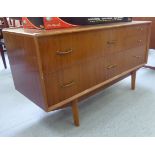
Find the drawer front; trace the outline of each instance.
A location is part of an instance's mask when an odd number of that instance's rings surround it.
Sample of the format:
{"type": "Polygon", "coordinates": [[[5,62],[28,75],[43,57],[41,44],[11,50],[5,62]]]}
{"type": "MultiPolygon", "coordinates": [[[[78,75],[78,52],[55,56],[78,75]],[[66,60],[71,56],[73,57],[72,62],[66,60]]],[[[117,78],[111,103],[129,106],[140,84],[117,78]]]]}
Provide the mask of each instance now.
{"type": "Polygon", "coordinates": [[[106,30],[106,31],[103,37],[104,37],[103,42],[104,47],[104,51],[105,57],[108,54],[112,54],[119,53],[121,51],[125,51],[125,50],[139,46],[146,45],[147,40],[147,36],[148,26],[146,25],[135,25],[137,26],[123,27],[119,28],[111,29],[106,30]]]}
{"type": "Polygon", "coordinates": [[[66,67],[70,65],[73,61],[75,56],[75,52],[72,48],[72,35],[70,34],[64,34],[60,35],[44,37],[39,38],[38,43],[39,41],[40,58],[41,56],[42,62],[43,72],[46,73],[52,73],[58,71],[58,70],[66,67]]]}
{"type": "Polygon", "coordinates": [[[130,69],[139,65],[145,64],[146,62],[146,46],[139,46],[141,47],[137,47],[133,49],[129,50],[126,51],[125,56],[125,63],[126,61],[125,65],[127,69],[130,69]]]}
{"type": "Polygon", "coordinates": [[[79,85],[80,65],[75,65],[77,66],[70,67],[66,69],[62,70],[59,71],[54,74],[45,74],[44,79],[45,83],[45,87],[47,91],[47,97],[49,106],[52,105],[56,104],[78,93],[79,91],[79,85]]]}
{"type": "Polygon", "coordinates": [[[105,30],[106,32],[104,36],[103,35],[104,39],[103,38],[104,46],[105,55],[110,54],[118,53],[119,51],[123,50],[124,34],[125,36],[124,29],[125,31],[124,27],[120,28],[110,29],[105,30]]]}
{"type": "Polygon", "coordinates": [[[147,42],[147,36],[148,35],[144,34],[139,36],[133,35],[135,36],[126,37],[124,40],[124,44],[123,47],[124,45],[124,50],[125,50],[133,48],[142,46],[146,46],[147,42]]]}
{"type": "Polygon", "coordinates": [[[125,32],[127,37],[134,36],[144,35],[145,34],[146,36],[148,29],[148,25],[141,25],[143,24],[139,25],[129,26],[125,28],[125,32]]]}
{"type": "Polygon", "coordinates": [[[132,68],[143,64],[146,63],[146,46],[144,45],[145,46],[134,47],[136,48],[129,49],[125,51],[120,52],[116,54],[113,54],[107,55],[105,63],[106,73],[106,79],[109,79],[122,73],[132,68]]]}
{"type": "Polygon", "coordinates": [[[111,54],[107,55],[105,63],[106,75],[106,79],[109,79],[121,73],[127,69],[124,67],[125,60],[124,62],[124,52],[118,52],[120,53],[111,54]]]}

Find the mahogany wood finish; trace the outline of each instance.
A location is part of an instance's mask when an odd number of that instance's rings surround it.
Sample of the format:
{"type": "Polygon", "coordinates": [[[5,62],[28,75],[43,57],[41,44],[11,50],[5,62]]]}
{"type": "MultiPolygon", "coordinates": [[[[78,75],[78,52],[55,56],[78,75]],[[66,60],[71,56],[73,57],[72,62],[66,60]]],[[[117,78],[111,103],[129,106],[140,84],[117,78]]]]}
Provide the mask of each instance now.
{"type": "Polygon", "coordinates": [[[45,31],[43,30],[6,29],[3,31],[8,53],[15,85],[16,89],[26,96],[46,111],[50,111],[62,108],[68,105],[71,105],[73,114],[74,122],[75,126],[79,126],[79,120],[77,102],[86,97],[130,75],[132,76],[131,80],[131,88],[135,90],[136,71],[147,62],[149,43],[151,22],[135,22],[109,24],[94,26],[88,26],[66,29],[45,31]]]}

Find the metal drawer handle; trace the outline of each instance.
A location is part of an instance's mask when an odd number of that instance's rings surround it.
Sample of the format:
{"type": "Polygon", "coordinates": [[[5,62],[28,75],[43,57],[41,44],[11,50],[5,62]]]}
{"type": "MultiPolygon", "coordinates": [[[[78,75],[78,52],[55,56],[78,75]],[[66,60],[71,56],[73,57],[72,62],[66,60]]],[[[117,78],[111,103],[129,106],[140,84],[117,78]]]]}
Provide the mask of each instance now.
{"type": "Polygon", "coordinates": [[[116,44],[116,40],[111,40],[113,41],[107,41],[107,44],[110,45],[116,44]]]}
{"type": "Polygon", "coordinates": [[[137,40],[138,43],[142,43],[142,40],[137,40]]]}
{"type": "Polygon", "coordinates": [[[140,56],[133,56],[134,58],[138,58],[138,59],[142,57],[140,56]]]}
{"type": "Polygon", "coordinates": [[[63,55],[71,53],[73,50],[71,49],[64,51],[56,51],[56,54],[61,55],[63,55]]]}
{"type": "Polygon", "coordinates": [[[143,27],[138,27],[137,30],[143,31],[143,27]]]}
{"type": "Polygon", "coordinates": [[[69,87],[75,84],[75,81],[72,81],[66,84],[61,85],[62,89],[63,88],[69,87]]]}
{"type": "Polygon", "coordinates": [[[138,30],[143,31],[143,28],[141,27],[138,28],[140,29],[138,30]]]}
{"type": "Polygon", "coordinates": [[[113,64],[115,65],[111,65],[107,66],[107,69],[111,69],[117,67],[117,64],[113,64]]]}

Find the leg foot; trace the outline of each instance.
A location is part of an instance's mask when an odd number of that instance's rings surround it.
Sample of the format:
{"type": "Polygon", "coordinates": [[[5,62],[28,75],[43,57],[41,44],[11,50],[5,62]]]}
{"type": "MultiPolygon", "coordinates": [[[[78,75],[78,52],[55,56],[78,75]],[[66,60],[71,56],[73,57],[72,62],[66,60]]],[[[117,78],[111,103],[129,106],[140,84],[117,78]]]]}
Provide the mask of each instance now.
{"type": "Polygon", "coordinates": [[[75,126],[79,126],[80,125],[79,120],[79,115],[78,111],[77,100],[76,100],[72,102],[71,107],[72,105],[72,110],[74,122],[75,126]]]}
{"type": "Polygon", "coordinates": [[[136,71],[135,71],[131,73],[131,89],[134,90],[135,90],[135,86],[136,78],[136,71]]]}

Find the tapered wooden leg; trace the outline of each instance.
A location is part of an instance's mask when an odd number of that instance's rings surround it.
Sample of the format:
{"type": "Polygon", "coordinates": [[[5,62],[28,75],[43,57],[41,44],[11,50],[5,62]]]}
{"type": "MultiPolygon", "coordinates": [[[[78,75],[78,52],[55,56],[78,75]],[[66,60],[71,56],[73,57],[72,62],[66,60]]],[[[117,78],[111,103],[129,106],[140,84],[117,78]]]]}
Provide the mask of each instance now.
{"type": "Polygon", "coordinates": [[[135,90],[135,86],[136,78],[136,71],[135,71],[131,73],[131,89],[134,90],[135,90]]]}
{"type": "Polygon", "coordinates": [[[72,105],[72,110],[74,122],[75,126],[79,126],[80,125],[79,120],[79,115],[78,111],[77,100],[76,100],[72,102],[71,107],[72,105]]]}

